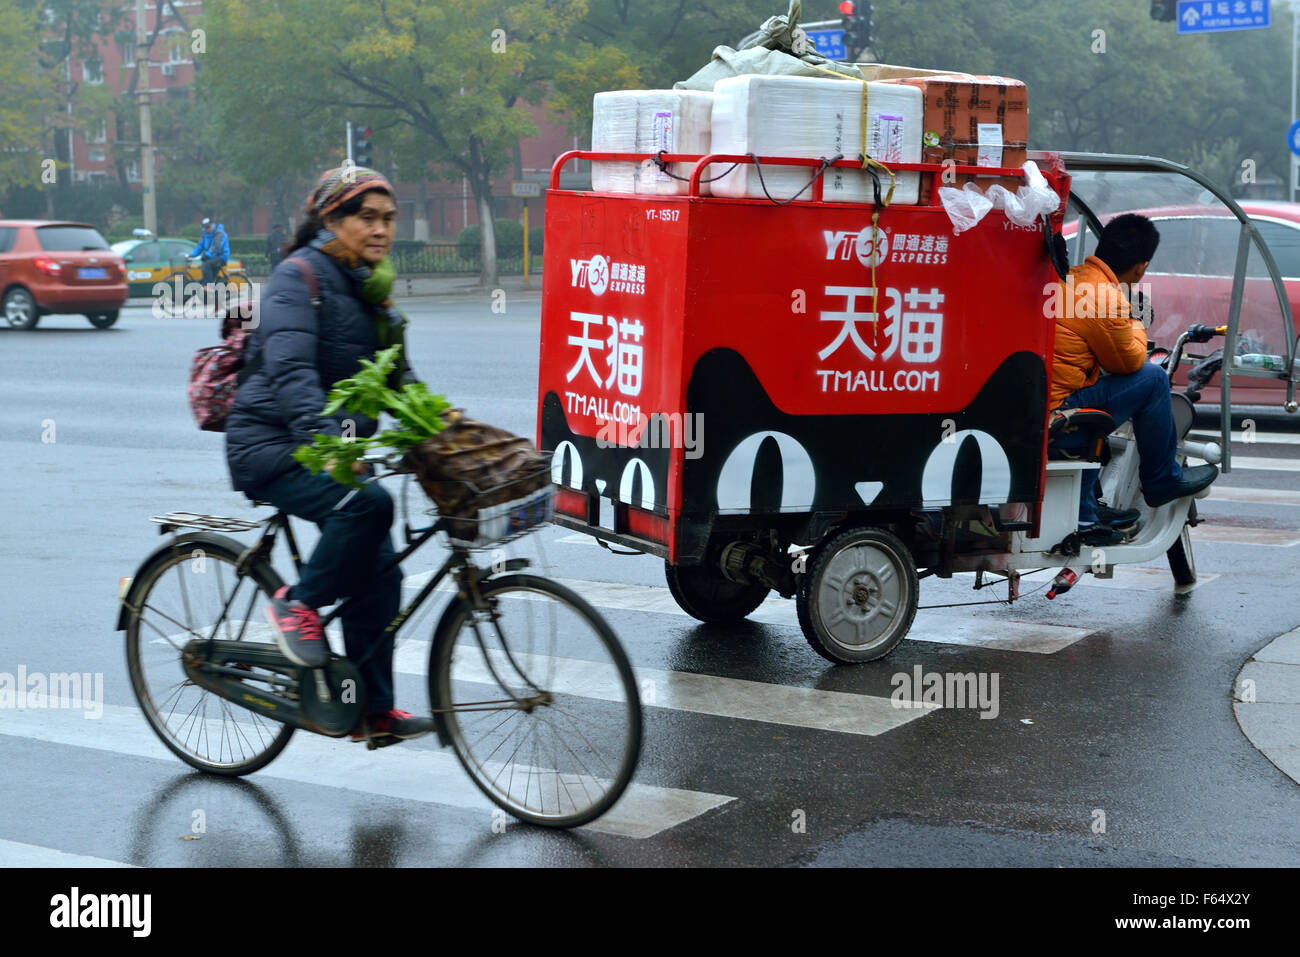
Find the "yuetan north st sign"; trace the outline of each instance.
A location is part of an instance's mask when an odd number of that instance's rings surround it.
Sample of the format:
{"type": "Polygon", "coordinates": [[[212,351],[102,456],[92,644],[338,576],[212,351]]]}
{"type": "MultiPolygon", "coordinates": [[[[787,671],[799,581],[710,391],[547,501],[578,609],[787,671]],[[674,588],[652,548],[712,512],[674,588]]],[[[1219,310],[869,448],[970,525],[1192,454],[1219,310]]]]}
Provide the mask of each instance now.
{"type": "Polygon", "coordinates": [[[821,56],[831,60],[842,61],[847,59],[847,51],[844,45],[844,37],[845,31],[841,29],[825,29],[823,30],[810,30],[806,31],[808,38],[814,44],[815,52],[821,56]]]}
{"type": "Polygon", "coordinates": [[[1195,34],[1236,30],[1267,28],[1271,26],[1271,0],[1179,0],[1177,7],[1177,34],[1195,34]]]}

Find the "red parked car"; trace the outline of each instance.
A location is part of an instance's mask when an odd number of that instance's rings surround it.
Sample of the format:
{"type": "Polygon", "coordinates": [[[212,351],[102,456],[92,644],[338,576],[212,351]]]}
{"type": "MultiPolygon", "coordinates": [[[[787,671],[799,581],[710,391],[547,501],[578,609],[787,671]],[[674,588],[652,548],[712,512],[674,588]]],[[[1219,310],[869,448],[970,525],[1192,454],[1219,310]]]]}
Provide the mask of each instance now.
{"type": "Polygon", "coordinates": [[[42,315],[54,313],[83,313],[96,328],[106,329],[115,323],[128,294],[123,262],[94,227],[83,223],[33,220],[0,220],[0,309],[11,328],[33,329],[42,315]]]}
{"type": "MultiPolygon", "coordinates": [[[[1166,348],[1191,324],[1223,325],[1228,319],[1240,224],[1225,206],[1170,206],[1133,210],[1152,219],[1160,233],[1160,245],[1142,284],[1150,287],[1154,319],[1149,335],[1166,348]]],[[[1286,357],[1289,349],[1279,306],[1263,260],[1252,245],[1247,266],[1237,341],[1246,340],[1242,351],[1286,357]]],[[[1282,277],[1293,317],[1300,322],[1300,203],[1240,200],[1239,205],[1260,232],[1273,257],[1282,277]]],[[[1276,378],[1262,378],[1234,375],[1232,386],[1233,408],[1264,407],[1276,410],[1285,399],[1285,383],[1276,378]]],[[[1202,394],[1202,406],[1216,406],[1219,401],[1218,375],[1202,394]]],[[[1073,247],[1074,222],[1069,222],[1063,232],[1073,247]]],[[[1186,383],[1186,366],[1177,373],[1175,382],[1186,383]]],[[[1090,253],[1096,244],[1090,233],[1086,250],[1090,253]]],[[[1102,215],[1103,224],[1116,214],[1102,215]]]]}

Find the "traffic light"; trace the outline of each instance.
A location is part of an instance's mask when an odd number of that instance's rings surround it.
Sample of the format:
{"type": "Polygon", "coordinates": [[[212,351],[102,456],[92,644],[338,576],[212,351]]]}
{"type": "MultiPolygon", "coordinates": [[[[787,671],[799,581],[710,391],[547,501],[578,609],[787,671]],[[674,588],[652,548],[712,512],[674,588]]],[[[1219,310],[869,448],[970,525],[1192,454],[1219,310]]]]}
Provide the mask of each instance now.
{"type": "Polygon", "coordinates": [[[1177,16],[1177,0],[1151,0],[1150,14],[1151,18],[1158,21],[1171,22],[1176,20],[1177,16]]]}
{"type": "Polygon", "coordinates": [[[373,150],[371,138],[371,131],[369,127],[359,128],[354,144],[353,157],[355,165],[359,167],[373,167],[373,150]]]}
{"type": "Polygon", "coordinates": [[[872,21],[873,8],[871,2],[864,2],[859,6],[852,0],[841,0],[839,5],[844,31],[844,44],[849,61],[853,61],[860,52],[872,44],[872,21]]]}

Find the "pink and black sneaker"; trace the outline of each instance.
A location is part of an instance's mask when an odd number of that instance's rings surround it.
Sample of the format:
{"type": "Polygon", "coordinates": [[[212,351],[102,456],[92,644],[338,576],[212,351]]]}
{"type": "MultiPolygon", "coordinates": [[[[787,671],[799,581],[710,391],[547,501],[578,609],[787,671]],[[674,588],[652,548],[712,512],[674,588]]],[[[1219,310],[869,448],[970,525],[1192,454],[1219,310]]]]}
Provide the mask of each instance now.
{"type": "Polygon", "coordinates": [[[273,596],[271,605],[265,606],[268,619],[273,626],[277,647],[292,663],[309,668],[321,668],[327,663],[329,650],[317,612],[300,601],[287,599],[289,586],[282,586],[273,596]]]}
{"type": "Polygon", "coordinates": [[[429,733],[433,730],[433,723],[431,718],[416,717],[407,712],[396,709],[392,709],[386,712],[374,712],[366,714],[361,724],[351,735],[352,741],[363,741],[369,737],[374,739],[391,738],[404,740],[419,737],[429,733]]]}

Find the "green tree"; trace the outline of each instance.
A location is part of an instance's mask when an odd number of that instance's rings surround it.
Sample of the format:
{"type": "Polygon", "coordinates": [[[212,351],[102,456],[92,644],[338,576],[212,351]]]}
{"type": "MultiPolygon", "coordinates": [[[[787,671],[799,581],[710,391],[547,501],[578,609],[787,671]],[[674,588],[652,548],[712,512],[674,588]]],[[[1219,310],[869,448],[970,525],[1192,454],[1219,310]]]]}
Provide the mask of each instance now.
{"type": "Polygon", "coordinates": [[[0,0],[0,88],[6,92],[0,99],[0,195],[12,187],[36,184],[41,174],[42,144],[41,114],[52,110],[55,102],[55,88],[50,75],[42,71],[37,47],[33,40],[39,33],[39,13],[22,0],[0,0]]]}
{"type": "MultiPolygon", "coordinates": [[[[72,163],[71,136],[77,132],[91,140],[100,123],[108,121],[113,96],[106,86],[86,82],[72,67],[74,60],[92,68],[100,62],[96,43],[100,36],[110,34],[124,21],[125,7],[115,0],[40,0],[37,9],[40,29],[29,35],[36,38],[40,66],[50,84],[58,91],[57,100],[42,112],[42,151],[55,160],[58,168],[65,169],[72,163]]],[[[51,191],[47,195],[47,212],[52,216],[56,200],[51,191]]],[[[64,189],[69,185],[67,176],[59,176],[55,184],[55,189],[64,189]]]]}
{"type": "Polygon", "coordinates": [[[235,173],[226,153],[225,139],[214,125],[203,121],[212,111],[211,105],[185,97],[161,101],[153,107],[153,126],[159,159],[157,174],[160,220],[166,220],[173,230],[186,223],[193,223],[210,213],[224,221],[230,230],[238,229],[235,218],[240,210],[250,209],[255,201],[255,189],[235,173]]]}
{"type": "MultiPolygon", "coordinates": [[[[562,66],[572,67],[574,31],[586,10],[586,0],[524,0],[506,5],[493,0],[388,0],[378,5],[368,0],[281,0],[273,6],[244,0],[211,0],[206,8],[209,54],[203,62],[221,96],[222,110],[242,109],[239,103],[266,103],[272,117],[296,111],[302,119],[273,127],[273,137],[291,136],[305,124],[341,133],[346,118],[361,118],[377,127],[405,127],[415,134],[439,176],[468,179],[483,229],[481,283],[497,283],[491,178],[509,168],[517,140],[538,133],[527,111],[515,107],[543,102],[562,66]]],[[[585,56],[603,55],[609,68],[627,64],[631,58],[593,46],[585,56]]],[[[285,156],[266,157],[268,169],[289,169],[285,156]]],[[[320,140],[307,139],[308,149],[320,140]]]]}
{"type": "Polygon", "coordinates": [[[1285,129],[1285,97],[1277,95],[1276,76],[1289,74],[1289,21],[1279,22],[1273,29],[1214,36],[1178,36],[1172,23],[1151,21],[1147,5],[1129,0],[1096,0],[1066,3],[1053,0],[875,0],[878,57],[891,63],[1015,77],[1027,83],[1030,103],[1030,144],[1034,148],[1150,154],[1196,165],[1227,185],[1243,159],[1255,158],[1261,171],[1286,169],[1280,130],[1285,129]]]}

